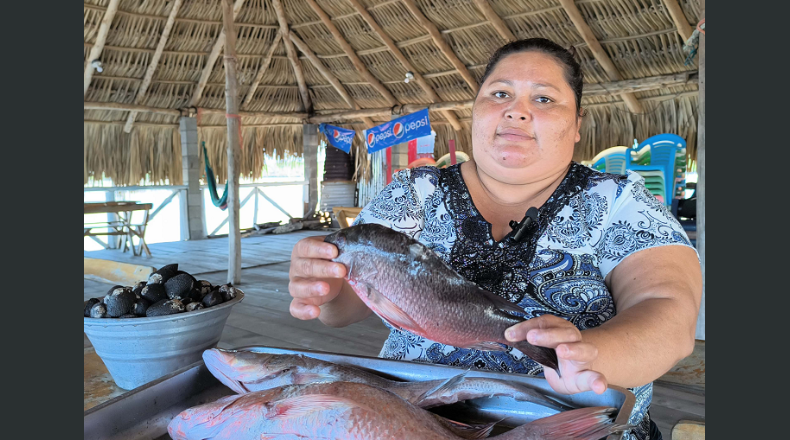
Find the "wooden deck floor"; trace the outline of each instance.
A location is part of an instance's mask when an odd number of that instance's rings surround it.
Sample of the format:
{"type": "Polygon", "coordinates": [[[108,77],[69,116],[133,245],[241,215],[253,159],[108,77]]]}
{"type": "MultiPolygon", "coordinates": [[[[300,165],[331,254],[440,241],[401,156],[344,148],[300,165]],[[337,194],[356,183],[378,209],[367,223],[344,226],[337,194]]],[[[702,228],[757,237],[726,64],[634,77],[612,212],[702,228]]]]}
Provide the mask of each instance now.
{"type": "MultiPolygon", "coordinates": [[[[339,329],[326,327],[316,320],[302,321],[289,315],[288,273],[292,247],[300,239],[310,235],[323,235],[318,231],[300,232],[279,235],[268,235],[242,239],[242,282],[238,285],[246,294],[245,300],[233,307],[218,345],[224,349],[255,345],[327,351],[354,355],[377,356],[388,332],[381,320],[374,315],[361,322],[339,329]]],[[[205,240],[150,244],[152,257],[133,255],[116,250],[108,250],[85,252],[83,256],[158,267],[178,262],[179,268],[216,285],[226,282],[228,242],[226,238],[205,240]]],[[[671,429],[677,421],[685,419],[705,421],[704,389],[697,389],[666,383],[655,383],[651,414],[666,439],[670,439],[671,429]]],[[[106,284],[84,279],[84,299],[103,296],[110,287],[106,284]]],[[[84,335],[84,347],[86,359],[91,358],[92,347],[84,335]]],[[[90,407],[101,402],[95,399],[90,402],[90,407]]],[[[86,373],[85,382],[91,380],[86,373]]],[[[113,390],[117,394],[124,390],[113,390]]]]}

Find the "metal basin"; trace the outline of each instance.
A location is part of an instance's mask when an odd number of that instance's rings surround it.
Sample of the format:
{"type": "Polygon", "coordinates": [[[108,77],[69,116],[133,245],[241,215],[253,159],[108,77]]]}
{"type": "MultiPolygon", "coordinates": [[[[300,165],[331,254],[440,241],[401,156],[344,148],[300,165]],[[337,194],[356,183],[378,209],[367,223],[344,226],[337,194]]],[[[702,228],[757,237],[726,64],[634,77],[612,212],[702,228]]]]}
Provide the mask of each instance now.
{"type": "Polygon", "coordinates": [[[166,316],[122,319],[114,318],[84,318],[84,331],[98,355],[104,363],[116,384],[121,388],[131,390],[174,371],[200,360],[203,351],[217,345],[232,307],[243,299],[244,293],[238,293],[236,297],[230,301],[209,308],[166,316]]]}

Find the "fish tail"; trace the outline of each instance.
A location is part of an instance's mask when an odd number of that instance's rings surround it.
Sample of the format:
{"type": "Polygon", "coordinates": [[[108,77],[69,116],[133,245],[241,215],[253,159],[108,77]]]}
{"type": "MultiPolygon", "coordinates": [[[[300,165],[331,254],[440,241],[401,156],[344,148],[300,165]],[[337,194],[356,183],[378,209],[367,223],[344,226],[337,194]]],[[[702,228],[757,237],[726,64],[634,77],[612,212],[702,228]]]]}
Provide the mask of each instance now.
{"type": "Polygon", "coordinates": [[[580,440],[597,440],[612,433],[622,431],[630,428],[630,426],[614,424],[612,416],[617,409],[605,407],[588,407],[564,412],[547,417],[539,419],[510,431],[500,436],[494,437],[503,440],[507,438],[517,439],[532,435],[545,440],[575,439],[580,440]]]}
{"type": "Polygon", "coordinates": [[[519,341],[514,344],[514,347],[535,361],[556,371],[559,377],[561,377],[556,351],[554,349],[550,348],[533,345],[526,341],[519,341]]]}

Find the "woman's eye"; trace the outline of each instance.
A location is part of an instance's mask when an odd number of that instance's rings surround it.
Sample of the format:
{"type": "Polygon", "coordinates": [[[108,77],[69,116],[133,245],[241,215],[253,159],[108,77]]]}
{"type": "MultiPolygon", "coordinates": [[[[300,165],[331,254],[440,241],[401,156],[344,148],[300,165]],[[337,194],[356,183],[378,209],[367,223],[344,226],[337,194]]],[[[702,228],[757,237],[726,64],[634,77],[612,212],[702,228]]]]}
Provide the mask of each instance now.
{"type": "Polygon", "coordinates": [[[537,101],[541,103],[549,103],[553,101],[550,98],[543,96],[537,98],[537,101]]]}
{"type": "Polygon", "coordinates": [[[493,93],[494,96],[501,99],[508,97],[508,94],[504,92],[499,91],[493,93]]]}

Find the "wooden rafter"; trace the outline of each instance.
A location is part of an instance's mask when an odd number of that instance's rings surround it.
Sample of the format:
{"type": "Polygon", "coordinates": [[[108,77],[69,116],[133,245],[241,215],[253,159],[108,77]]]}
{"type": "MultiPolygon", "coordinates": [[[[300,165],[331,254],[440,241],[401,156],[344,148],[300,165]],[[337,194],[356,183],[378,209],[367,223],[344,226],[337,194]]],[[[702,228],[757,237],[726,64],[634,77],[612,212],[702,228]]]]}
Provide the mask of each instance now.
{"type": "MultiPolygon", "coordinates": [[[[559,1],[598,62],[607,74],[611,81],[617,81],[622,79],[620,73],[598,41],[573,0],[559,0],[559,1]]],[[[644,113],[643,109],[638,99],[631,93],[621,93],[621,97],[631,112],[636,113],[644,113]]]]}
{"type": "Polygon", "coordinates": [[[320,18],[322,22],[328,29],[356,69],[369,84],[374,88],[386,99],[389,104],[393,106],[398,104],[397,100],[387,88],[374,76],[370,73],[366,66],[358,56],[354,50],[337,28],[326,13],[320,7],[314,0],[306,0],[309,5],[316,13],[320,18]]]}
{"type": "Polygon", "coordinates": [[[110,2],[100,24],[95,42],[92,47],[86,60],[86,64],[84,67],[84,97],[87,92],[95,69],[91,63],[99,58],[106,42],[106,39],[110,26],[118,8],[119,0],[110,0],[110,2]]]}
{"type": "Polygon", "coordinates": [[[308,113],[313,113],[313,108],[302,69],[290,38],[290,31],[282,4],[279,0],[272,0],[272,4],[275,10],[280,28],[280,32],[282,36],[287,55],[295,74],[299,88],[303,109],[308,113]]]}
{"type": "Polygon", "coordinates": [[[676,27],[678,32],[684,41],[688,40],[691,36],[693,32],[692,28],[689,24],[687,19],[681,8],[676,0],[662,0],[676,27]]]}
{"type": "MultiPolygon", "coordinates": [[[[196,106],[202,97],[202,95],[209,78],[213,72],[216,61],[223,48],[225,41],[225,29],[223,27],[211,51],[208,56],[195,90],[189,102],[188,106],[192,107],[196,106]]],[[[236,0],[233,6],[233,18],[235,18],[245,1],[246,0],[236,0]]]]}
{"type": "MultiPolygon", "coordinates": [[[[379,37],[389,49],[392,54],[407,70],[412,72],[417,83],[427,94],[431,102],[436,103],[442,101],[436,93],[423,77],[412,65],[406,58],[394,42],[384,31],[381,27],[358,0],[348,0],[354,8],[362,17],[371,28],[379,37]]],[[[463,128],[456,115],[451,110],[441,112],[456,131],[461,131],[463,128]]]]}
{"type": "MultiPolygon", "coordinates": [[[[164,27],[154,54],[149,63],[144,77],[142,83],[139,88],[134,101],[135,104],[142,104],[152,80],[165,46],[167,42],[182,2],[182,0],[175,0],[167,20],[164,27]]],[[[126,123],[124,127],[124,132],[129,133],[135,121],[137,113],[133,111],[128,115],[126,123]]]]}
{"type": "Polygon", "coordinates": [[[438,29],[422,12],[416,4],[414,0],[402,0],[403,3],[420,24],[423,27],[428,31],[434,43],[456,69],[470,87],[474,94],[477,94],[478,88],[477,81],[468,69],[442,37],[441,33],[438,29]]]}
{"type": "Polygon", "coordinates": [[[487,0],[474,0],[474,2],[477,7],[483,14],[491,25],[494,27],[497,32],[504,40],[508,42],[518,40],[510,30],[504,21],[494,10],[489,4],[487,0]]]}
{"type": "MultiPolygon", "coordinates": [[[[290,33],[290,39],[302,53],[304,53],[314,66],[334,88],[339,95],[340,95],[350,108],[357,110],[362,109],[348,93],[337,78],[325,67],[310,48],[294,33],[290,33]]],[[[376,125],[373,121],[368,118],[363,118],[363,120],[370,128],[376,125]]]]}
{"type": "Polygon", "coordinates": [[[278,31],[277,35],[266,53],[262,61],[255,78],[249,88],[246,96],[241,107],[247,106],[252,99],[257,89],[264,74],[268,68],[274,52],[276,49],[282,37],[281,33],[278,31]]]}

